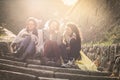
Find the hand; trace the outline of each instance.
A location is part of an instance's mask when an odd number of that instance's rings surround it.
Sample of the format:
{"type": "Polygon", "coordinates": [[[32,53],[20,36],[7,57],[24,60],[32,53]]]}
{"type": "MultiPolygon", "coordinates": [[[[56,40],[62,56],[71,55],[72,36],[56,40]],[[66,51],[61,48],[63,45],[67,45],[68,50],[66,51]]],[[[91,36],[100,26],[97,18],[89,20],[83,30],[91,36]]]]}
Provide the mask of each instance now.
{"type": "Polygon", "coordinates": [[[16,43],[12,43],[11,46],[13,49],[16,45],[16,43]]]}
{"type": "Polygon", "coordinates": [[[10,51],[13,53],[16,48],[17,43],[12,43],[10,46],[10,51]]]}

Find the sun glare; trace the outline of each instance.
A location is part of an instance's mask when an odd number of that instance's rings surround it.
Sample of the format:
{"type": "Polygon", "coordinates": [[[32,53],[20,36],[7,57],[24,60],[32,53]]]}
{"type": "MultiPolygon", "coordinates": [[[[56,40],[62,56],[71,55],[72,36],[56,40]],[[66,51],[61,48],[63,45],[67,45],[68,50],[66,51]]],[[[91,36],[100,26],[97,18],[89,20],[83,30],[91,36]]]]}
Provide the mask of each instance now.
{"type": "Polygon", "coordinates": [[[64,4],[70,6],[75,4],[78,0],[62,0],[64,4]]]}

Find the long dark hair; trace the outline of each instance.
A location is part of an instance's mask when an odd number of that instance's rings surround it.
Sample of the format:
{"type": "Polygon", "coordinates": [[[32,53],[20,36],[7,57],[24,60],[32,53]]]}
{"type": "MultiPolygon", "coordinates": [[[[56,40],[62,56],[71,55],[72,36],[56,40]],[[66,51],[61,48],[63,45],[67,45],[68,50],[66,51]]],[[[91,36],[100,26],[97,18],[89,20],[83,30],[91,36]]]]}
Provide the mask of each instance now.
{"type": "MultiPolygon", "coordinates": [[[[26,25],[29,21],[33,21],[35,25],[35,26],[32,33],[37,36],[38,36],[37,25],[38,25],[37,20],[37,19],[33,17],[29,17],[26,22],[26,25]]],[[[27,26],[26,30],[27,28],[27,32],[29,32],[29,28],[27,26]]]]}
{"type": "Polygon", "coordinates": [[[75,33],[76,37],[76,39],[81,41],[80,33],[78,27],[73,23],[67,23],[67,25],[65,26],[72,28],[70,29],[74,32],[71,34],[75,33]]]}
{"type": "Polygon", "coordinates": [[[71,44],[71,50],[72,48],[71,53],[74,53],[74,56],[75,60],[79,58],[80,60],[81,58],[81,54],[80,56],[79,52],[81,49],[81,41],[80,32],[77,26],[73,23],[69,23],[68,22],[67,27],[71,28],[72,32],[72,35],[76,34],[74,35],[76,35],[76,39],[74,40],[74,39],[71,39],[70,46],[71,44]],[[73,40],[75,41],[74,44],[74,46],[72,42],[73,40]]]}

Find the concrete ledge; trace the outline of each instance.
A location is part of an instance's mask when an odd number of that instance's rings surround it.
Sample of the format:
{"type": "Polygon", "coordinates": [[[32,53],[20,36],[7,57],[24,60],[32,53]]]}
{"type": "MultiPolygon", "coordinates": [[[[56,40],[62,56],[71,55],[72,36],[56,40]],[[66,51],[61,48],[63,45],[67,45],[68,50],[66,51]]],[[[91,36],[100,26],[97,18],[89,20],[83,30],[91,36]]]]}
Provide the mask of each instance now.
{"type": "MultiPolygon", "coordinates": [[[[20,62],[22,62],[18,59],[20,58],[16,58],[12,56],[0,56],[1,59],[13,61],[20,62]]],[[[40,60],[27,59],[25,63],[30,64],[40,65],[41,64],[40,60]]]]}
{"type": "MultiPolygon", "coordinates": [[[[29,62],[30,64],[26,65],[28,64],[22,62],[9,60],[4,59],[0,59],[0,63],[13,65],[18,66],[26,67],[34,69],[38,69],[52,71],[57,72],[70,73],[78,74],[89,75],[102,76],[108,76],[112,73],[104,72],[97,72],[87,71],[83,71],[79,69],[67,68],[53,67],[49,66],[37,65],[31,64],[31,63],[30,59],[29,62]]],[[[35,62],[38,63],[40,62],[38,61],[39,62],[33,61],[32,60],[32,64],[34,62],[35,64],[35,62]]]]}
{"type": "Polygon", "coordinates": [[[108,76],[112,73],[104,72],[97,72],[87,71],[83,71],[79,69],[67,68],[53,67],[49,66],[37,65],[30,64],[26,67],[37,69],[47,70],[56,72],[69,73],[79,74],[88,75],[102,76],[108,76]]]}
{"type": "Polygon", "coordinates": [[[38,65],[28,64],[28,66],[26,67],[37,69],[48,70],[56,72],[69,73],[80,74],[84,74],[89,75],[89,72],[80,70],[79,69],[67,68],[54,67],[48,66],[38,65]]]}
{"type": "Polygon", "coordinates": [[[33,75],[27,74],[16,72],[8,71],[4,70],[0,70],[0,80],[36,80],[36,77],[33,75]]]}
{"type": "Polygon", "coordinates": [[[42,77],[38,77],[39,80],[68,80],[70,79],[66,79],[54,78],[50,78],[42,77]]]}
{"type": "Polygon", "coordinates": [[[41,70],[28,68],[15,66],[14,65],[2,64],[0,62],[0,69],[3,70],[13,71],[18,72],[29,74],[31,74],[37,76],[48,77],[53,78],[54,74],[54,72],[52,71],[41,70]]]}
{"type": "MultiPolygon", "coordinates": [[[[12,65],[0,63],[0,68],[1,70],[5,70],[17,72],[28,74],[34,75],[38,77],[49,77],[47,78],[41,78],[44,80],[50,80],[51,77],[52,79],[51,80],[54,78],[60,78],[74,80],[120,80],[116,77],[99,76],[87,75],[78,74],[74,73],[72,73],[72,71],[70,73],[66,73],[65,70],[69,70],[68,71],[73,70],[74,72],[74,69],[67,68],[61,68],[53,67],[45,66],[35,65],[31,65],[31,64],[27,66],[33,66],[31,67],[35,66],[39,67],[37,68],[41,67],[44,69],[42,70],[37,69],[22,67],[20,67],[12,65]],[[47,71],[47,69],[51,69],[54,71],[47,71]],[[58,69],[59,72],[57,72],[58,69]],[[63,69],[64,72],[62,72],[63,69]],[[61,69],[61,73],[60,71],[61,69]]],[[[75,69],[75,70],[80,71],[76,69],[75,69]]]]}
{"type": "Polygon", "coordinates": [[[26,63],[15,61],[8,60],[4,59],[0,59],[0,63],[13,65],[18,66],[20,66],[25,67],[26,65],[26,63]]]}
{"type": "Polygon", "coordinates": [[[1,56],[0,57],[1,59],[5,59],[9,60],[20,61],[18,59],[13,57],[14,56],[10,56],[4,55],[6,56],[3,55],[1,56]]]}
{"type": "Polygon", "coordinates": [[[96,72],[92,71],[94,72],[90,71],[89,74],[89,75],[102,76],[110,76],[112,74],[109,72],[96,72]]]}
{"type": "Polygon", "coordinates": [[[62,73],[56,72],[55,74],[55,78],[64,78],[72,80],[118,80],[120,79],[116,77],[112,77],[100,76],[94,76],[86,75],[74,74],[66,73],[62,73]]]}
{"type": "Polygon", "coordinates": [[[40,60],[33,60],[29,59],[25,62],[28,64],[40,65],[41,64],[40,60]]]}
{"type": "Polygon", "coordinates": [[[0,80],[70,80],[68,79],[52,78],[42,77],[37,77],[33,75],[23,73],[10,71],[2,70],[0,70],[0,80]]]}

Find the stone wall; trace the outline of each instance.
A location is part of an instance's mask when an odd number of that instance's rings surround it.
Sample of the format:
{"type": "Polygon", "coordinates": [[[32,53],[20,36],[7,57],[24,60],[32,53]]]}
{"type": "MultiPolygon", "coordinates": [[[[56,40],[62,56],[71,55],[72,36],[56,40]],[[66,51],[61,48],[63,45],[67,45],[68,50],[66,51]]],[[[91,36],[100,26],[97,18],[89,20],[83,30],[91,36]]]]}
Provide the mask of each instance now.
{"type": "Polygon", "coordinates": [[[114,60],[114,59],[116,55],[120,55],[120,43],[118,44],[114,44],[110,46],[82,46],[82,51],[93,61],[98,61],[100,67],[108,68],[107,67],[109,66],[110,62],[110,61],[114,60]]]}

